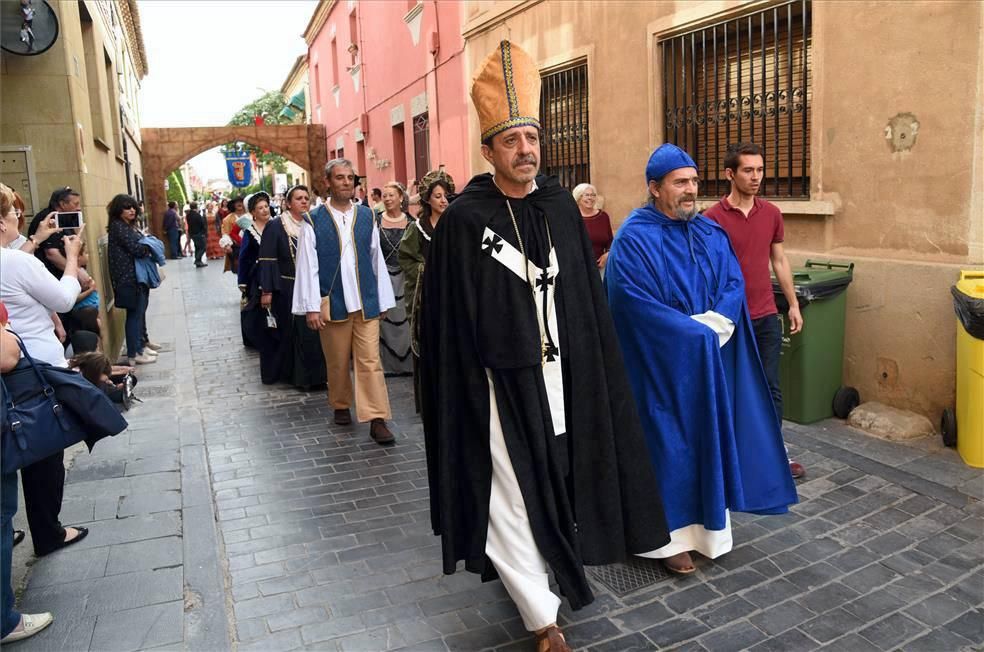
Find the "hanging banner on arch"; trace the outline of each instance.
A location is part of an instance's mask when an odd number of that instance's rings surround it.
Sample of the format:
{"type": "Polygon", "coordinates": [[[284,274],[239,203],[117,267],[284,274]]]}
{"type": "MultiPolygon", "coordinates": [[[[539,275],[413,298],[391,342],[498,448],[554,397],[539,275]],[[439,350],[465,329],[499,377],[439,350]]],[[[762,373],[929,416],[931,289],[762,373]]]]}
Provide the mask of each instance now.
{"type": "Polygon", "coordinates": [[[229,182],[235,187],[241,188],[251,185],[252,179],[252,170],[251,157],[249,151],[233,151],[227,150],[223,152],[226,159],[227,167],[227,171],[229,182]]]}

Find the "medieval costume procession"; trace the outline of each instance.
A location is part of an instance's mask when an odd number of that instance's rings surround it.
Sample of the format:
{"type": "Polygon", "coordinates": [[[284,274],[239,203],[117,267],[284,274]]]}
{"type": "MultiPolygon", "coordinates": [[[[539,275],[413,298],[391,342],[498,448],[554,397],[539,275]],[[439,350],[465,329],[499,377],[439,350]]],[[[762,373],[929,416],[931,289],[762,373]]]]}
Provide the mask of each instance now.
{"type": "Polygon", "coordinates": [[[789,0],[658,2],[594,0],[195,0],[0,1],[3,148],[0,199],[0,647],[70,651],[587,652],[984,651],[984,95],[984,0],[789,0]],[[260,26],[261,48],[214,47],[260,26]]]}

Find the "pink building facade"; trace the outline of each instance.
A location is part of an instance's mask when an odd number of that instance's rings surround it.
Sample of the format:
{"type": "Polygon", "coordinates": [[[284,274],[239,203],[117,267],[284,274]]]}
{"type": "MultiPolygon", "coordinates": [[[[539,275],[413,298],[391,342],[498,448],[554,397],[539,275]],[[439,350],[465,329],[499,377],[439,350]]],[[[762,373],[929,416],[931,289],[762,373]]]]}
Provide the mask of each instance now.
{"type": "Polygon", "coordinates": [[[461,2],[389,0],[385,2],[348,0],[321,0],[305,31],[308,53],[312,121],[326,125],[328,158],[344,156],[353,162],[359,174],[367,177],[367,191],[393,180],[407,185],[442,163],[461,188],[471,174],[468,152],[468,117],[461,7],[461,2]]]}

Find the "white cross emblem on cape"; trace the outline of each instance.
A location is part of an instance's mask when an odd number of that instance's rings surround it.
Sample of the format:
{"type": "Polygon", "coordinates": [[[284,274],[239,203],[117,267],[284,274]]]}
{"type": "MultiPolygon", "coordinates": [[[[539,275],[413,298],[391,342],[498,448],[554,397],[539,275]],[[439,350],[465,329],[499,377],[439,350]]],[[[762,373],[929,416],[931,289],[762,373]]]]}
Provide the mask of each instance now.
{"type": "Polygon", "coordinates": [[[566,421],[561,357],[560,353],[555,300],[556,279],[559,274],[559,267],[554,247],[550,250],[548,259],[549,265],[545,270],[524,259],[523,254],[491,229],[486,227],[482,237],[482,249],[528,285],[532,278],[535,289],[531,287],[531,293],[539,319],[538,325],[547,343],[547,349],[542,367],[542,372],[555,435],[565,434],[566,430],[566,421]],[[543,319],[545,305],[550,306],[548,313],[543,319]],[[548,333],[543,332],[544,326],[548,329],[548,333]]]}

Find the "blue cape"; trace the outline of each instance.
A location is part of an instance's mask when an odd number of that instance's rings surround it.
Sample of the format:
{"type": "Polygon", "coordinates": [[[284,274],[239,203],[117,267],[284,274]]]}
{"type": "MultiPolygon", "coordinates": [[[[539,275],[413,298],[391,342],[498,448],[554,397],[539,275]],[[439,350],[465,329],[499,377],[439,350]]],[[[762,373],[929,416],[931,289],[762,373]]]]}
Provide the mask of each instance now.
{"type": "Polygon", "coordinates": [[[764,371],[761,365],[745,301],[743,277],[725,231],[700,214],[690,222],[673,220],[649,206],[635,210],[618,231],[608,258],[605,281],[612,314],[665,503],[666,517],[671,530],[697,523],[712,531],[725,528],[725,509],[758,513],[784,513],[797,498],[764,371]],[[712,309],[735,323],[735,332],[723,348],[713,330],[689,317],[712,309]]]}

